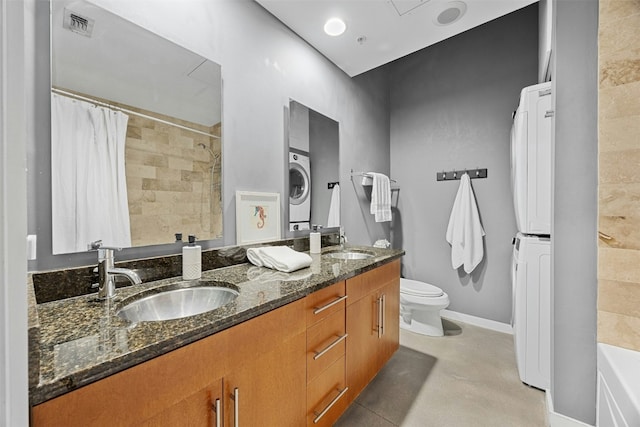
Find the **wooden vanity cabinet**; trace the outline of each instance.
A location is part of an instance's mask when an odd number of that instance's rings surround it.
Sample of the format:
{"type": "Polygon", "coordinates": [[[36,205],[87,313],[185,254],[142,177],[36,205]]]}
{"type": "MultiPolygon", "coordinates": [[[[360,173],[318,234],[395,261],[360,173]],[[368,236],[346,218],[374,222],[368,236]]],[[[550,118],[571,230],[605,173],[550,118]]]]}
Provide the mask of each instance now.
{"type": "Polygon", "coordinates": [[[348,300],[346,310],[346,331],[348,335],[346,353],[346,367],[347,383],[349,387],[348,400],[353,401],[391,357],[399,347],[399,294],[400,260],[393,262],[362,274],[346,281],[348,300]]]}
{"type": "Polygon", "coordinates": [[[299,300],[228,329],[33,407],[31,416],[32,426],[187,426],[251,426],[262,425],[299,426],[305,423],[305,356],[306,327],[304,319],[304,300],[299,300]]]}

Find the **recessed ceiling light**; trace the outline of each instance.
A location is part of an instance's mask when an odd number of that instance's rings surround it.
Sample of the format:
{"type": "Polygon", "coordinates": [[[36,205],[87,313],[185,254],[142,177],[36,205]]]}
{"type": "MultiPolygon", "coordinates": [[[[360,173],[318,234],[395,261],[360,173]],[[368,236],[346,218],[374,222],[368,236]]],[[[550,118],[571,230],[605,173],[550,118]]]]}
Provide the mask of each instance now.
{"type": "Polygon", "coordinates": [[[333,17],[326,21],[324,28],[325,33],[331,36],[338,36],[344,33],[346,29],[346,24],[341,18],[333,17]]]}
{"type": "Polygon", "coordinates": [[[440,12],[434,20],[434,24],[441,26],[449,25],[459,20],[463,16],[466,11],[467,4],[461,1],[453,1],[453,2],[446,3],[440,12]]]}

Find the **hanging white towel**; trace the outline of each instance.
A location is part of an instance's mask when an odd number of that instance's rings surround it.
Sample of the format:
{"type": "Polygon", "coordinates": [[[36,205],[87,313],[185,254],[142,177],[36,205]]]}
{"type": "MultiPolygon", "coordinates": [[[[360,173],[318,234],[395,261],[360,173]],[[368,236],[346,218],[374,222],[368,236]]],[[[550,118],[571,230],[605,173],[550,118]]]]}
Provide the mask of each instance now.
{"type": "Polygon", "coordinates": [[[266,247],[250,248],[247,251],[247,257],[251,263],[257,266],[264,266],[276,270],[286,272],[292,272],[310,266],[312,262],[312,257],[305,253],[298,252],[286,246],[264,246],[266,247]]]}
{"type": "Polygon", "coordinates": [[[453,270],[464,265],[464,271],[468,274],[473,271],[483,258],[483,237],[485,234],[480,220],[476,202],[470,182],[469,176],[465,173],[461,178],[459,188],[453,206],[446,233],[446,240],[451,246],[451,257],[453,270]]]}
{"type": "Polygon", "coordinates": [[[370,213],[374,215],[376,222],[384,222],[392,220],[391,203],[391,197],[390,180],[386,175],[378,173],[369,172],[366,174],[372,176],[373,180],[371,195],[371,200],[370,213]]]}
{"type": "Polygon", "coordinates": [[[330,204],[329,212],[327,222],[327,227],[340,227],[340,188],[339,184],[335,184],[333,188],[331,197],[330,204]]]}

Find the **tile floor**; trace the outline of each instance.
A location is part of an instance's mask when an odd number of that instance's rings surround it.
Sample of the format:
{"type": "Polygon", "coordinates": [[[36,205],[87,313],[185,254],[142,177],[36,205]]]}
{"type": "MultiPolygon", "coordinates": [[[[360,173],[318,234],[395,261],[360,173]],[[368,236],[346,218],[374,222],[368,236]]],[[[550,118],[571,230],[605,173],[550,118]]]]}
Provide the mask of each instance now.
{"type": "Polygon", "coordinates": [[[524,385],[519,379],[514,355],[513,336],[458,322],[444,319],[445,337],[428,337],[401,330],[399,350],[337,422],[334,427],[388,427],[393,426],[416,427],[542,427],[547,425],[545,398],[542,391],[524,385]]]}

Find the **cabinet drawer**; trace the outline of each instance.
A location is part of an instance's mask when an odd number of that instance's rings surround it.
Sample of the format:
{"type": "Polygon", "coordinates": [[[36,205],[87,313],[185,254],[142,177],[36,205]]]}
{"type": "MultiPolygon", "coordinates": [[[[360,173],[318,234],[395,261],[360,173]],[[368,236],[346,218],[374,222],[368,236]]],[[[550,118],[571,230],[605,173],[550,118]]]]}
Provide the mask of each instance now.
{"type": "Polygon", "coordinates": [[[345,357],[343,356],[331,365],[319,376],[307,386],[307,426],[331,426],[339,417],[344,411],[348,405],[345,381],[345,357]],[[317,420],[316,424],[313,420],[317,420]]]}
{"type": "Polygon", "coordinates": [[[400,260],[396,260],[392,262],[349,279],[346,282],[346,291],[349,296],[348,304],[352,304],[368,294],[386,285],[395,281],[399,281],[400,273],[400,260]]]}
{"type": "Polygon", "coordinates": [[[325,370],[329,366],[339,358],[345,354],[346,345],[345,322],[345,315],[344,310],[334,313],[309,328],[307,332],[307,381],[310,382],[325,370]]]}
{"type": "Polygon", "coordinates": [[[307,326],[312,325],[332,314],[339,311],[344,311],[346,298],[345,287],[345,282],[342,281],[313,293],[306,297],[306,312],[307,326]]]}

